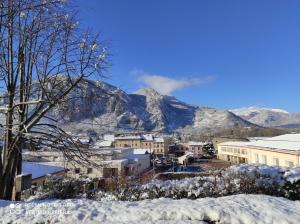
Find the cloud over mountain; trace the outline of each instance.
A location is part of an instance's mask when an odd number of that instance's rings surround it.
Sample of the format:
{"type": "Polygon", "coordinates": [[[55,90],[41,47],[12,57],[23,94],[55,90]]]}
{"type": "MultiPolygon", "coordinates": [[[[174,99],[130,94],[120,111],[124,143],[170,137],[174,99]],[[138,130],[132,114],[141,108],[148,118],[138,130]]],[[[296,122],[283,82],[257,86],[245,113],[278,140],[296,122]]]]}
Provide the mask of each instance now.
{"type": "Polygon", "coordinates": [[[207,76],[198,78],[184,79],[177,79],[162,75],[152,74],[147,73],[141,70],[135,70],[131,73],[137,76],[138,80],[146,86],[154,89],[160,93],[164,95],[172,95],[173,92],[192,86],[209,83],[210,82],[214,80],[214,76],[207,76]]]}

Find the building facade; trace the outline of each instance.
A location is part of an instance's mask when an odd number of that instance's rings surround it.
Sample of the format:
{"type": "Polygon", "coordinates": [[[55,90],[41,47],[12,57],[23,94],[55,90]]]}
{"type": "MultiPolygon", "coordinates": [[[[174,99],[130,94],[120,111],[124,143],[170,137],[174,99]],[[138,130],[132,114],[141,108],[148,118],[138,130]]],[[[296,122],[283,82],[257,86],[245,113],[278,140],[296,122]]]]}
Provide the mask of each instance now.
{"type": "Polygon", "coordinates": [[[141,136],[126,136],[122,137],[115,137],[115,147],[118,148],[124,148],[128,147],[133,148],[141,148],[142,143],[141,145],[142,140],[141,136]]]}
{"type": "Polygon", "coordinates": [[[153,137],[153,136],[149,134],[147,135],[139,135],[127,136],[115,137],[115,141],[114,144],[116,148],[121,148],[128,147],[136,149],[149,149],[155,154],[160,156],[164,156],[168,154],[168,146],[166,143],[164,138],[160,137],[153,137]]]}
{"type": "Polygon", "coordinates": [[[234,163],[256,163],[277,166],[300,166],[300,134],[287,134],[279,136],[251,142],[224,142],[217,145],[218,152],[217,156],[220,159],[234,163]]]}
{"type": "Polygon", "coordinates": [[[205,152],[204,153],[203,147],[208,143],[202,142],[197,142],[191,141],[187,143],[188,147],[188,151],[192,153],[193,155],[193,157],[197,158],[198,156],[198,158],[202,156],[205,152]]]}

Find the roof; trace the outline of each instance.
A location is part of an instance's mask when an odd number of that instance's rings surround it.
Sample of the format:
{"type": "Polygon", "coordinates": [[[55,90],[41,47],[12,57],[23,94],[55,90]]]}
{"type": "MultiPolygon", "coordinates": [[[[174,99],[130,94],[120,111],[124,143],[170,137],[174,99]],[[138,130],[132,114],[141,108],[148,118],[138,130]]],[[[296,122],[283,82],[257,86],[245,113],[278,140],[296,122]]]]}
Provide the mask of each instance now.
{"type": "Polygon", "coordinates": [[[129,151],[133,151],[133,149],[131,148],[105,148],[97,149],[93,148],[92,154],[98,155],[105,154],[110,154],[121,153],[129,151]]]}
{"type": "Polygon", "coordinates": [[[142,135],[144,139],[144,140],[148,141],[152,141],[153,139],[153,135],[151,134],[144,134],[142,135]]]}
{"type": "Polygon", "coordinates": [[[300,151],[300,134],[284,134],[286,135],[282,135],[265,139],[263,140],[259,140],[251,142],[224,142],[219,144],[219,145],[238,146],[244,146],[266,148],[285,150],[300,151]]]}
{"type": "Polygon", "coordinates": [[[115,136],[113,135],[104,135],[103,138],[105,141],[114,141],[115,140],[115,136]]]}
{"type": "Polygon", "coordinates": [[[248,139],[249,141],[253,141],[264,140],[269,138],[271,137],[249,137],[248,139]]]}
{"type": "Polygon", "coordinates": [[[142,149],[133,149],[133,154],[143,154],[150,153],[153,151],[150,149],[144,149],[140,148],[142,149]]]}
{"type": "Polygon", "coordinates": [[[115,140],[125,140],[129,139],[130,141],[130,139],[134,140],[138,140],[142,138],[141,137],[140,135],[133,135],[131,136],[125,136],[115,137],[115,140]]]}
{"type": "Polygon", "coordinates": [[[97,161],[97,164],[102,165],[112,165],[119,164],[128,163],[128,159],[124,158],[120,159],[108,160],[101,161],[97,161]]]}
{"type": "Polygon", "coordinates": [[[95,147],[108,147],[112,146],[112,143],[114,142],[105,140],[104,141],[96,142],[94,146],[95,147]]]}
{"type": "Polygon", "coordinates": [[[154,142],[159,142],[163,143],[164,142],[164,138],[160,137],[155,137],[154,140],[154,142]]]}
{"type": "Polygon", "coordinates": [[[250,142],[240,141],[227,141],[229,142],[224,142],[217,144],[222,146],[224,145],[225,146],[245,146],[250,144],[250,142]]]}
{"type": "Polygon", "coordinates": [[[199,146],[197,145],[202,146],[208,143],[204,142],[199,142],[191,141],[187,143],[189,144],[187,145],[194,145],[199,146]]]}
{"type": "Polygon", "coordinates": [[[22,174],[32,174],[32,179],[35,179],[44,176],[48,174],[53,174],[62,171],[64,171],[64,168],[62,167],[45,165],[32,162],[23,162],[22,165],[22,174]]]}
{"type": "Polygon", "coordinates": [[[270,138],[264,140],[254,141],[256,142],[251,142],[251,146],[260,147],[265,147],[270,148],[287,150],[300,151],[300,134],[285,134],[287,135],[283,135],[270,138]]]}
{"type": "Polygon", "coordinates": [[[149,154],[129,154],[131,155],[127,155],[126,158],[129,159],[137,159],[149,157],[149,154]]]}

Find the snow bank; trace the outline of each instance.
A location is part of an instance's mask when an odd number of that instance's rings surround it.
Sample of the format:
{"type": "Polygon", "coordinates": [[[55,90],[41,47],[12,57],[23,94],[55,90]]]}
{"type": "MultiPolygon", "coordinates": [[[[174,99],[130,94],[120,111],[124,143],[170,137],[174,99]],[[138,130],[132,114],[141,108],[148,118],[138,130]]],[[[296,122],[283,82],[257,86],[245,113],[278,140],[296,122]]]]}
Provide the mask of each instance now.
{"type": "Polygon", "coordinates": [[[12,204],[7,201],[0,201],[0,223],[6,223],[88,223],[181,223],[198,223],[201,221],[215,221],[221,223],[226,223],[237,224],[242,223],[246,224],[263,223],[297,224],[300,223],[300,202],[286,199],[262,195],[242,195],[238,195],[216,198],[205,198],[194,200],[183,199],[179,200],[174,200],[165,198],[135,202],[115,201],[93,201],[85,199],[39,201],[15,203],[12,204]]]}

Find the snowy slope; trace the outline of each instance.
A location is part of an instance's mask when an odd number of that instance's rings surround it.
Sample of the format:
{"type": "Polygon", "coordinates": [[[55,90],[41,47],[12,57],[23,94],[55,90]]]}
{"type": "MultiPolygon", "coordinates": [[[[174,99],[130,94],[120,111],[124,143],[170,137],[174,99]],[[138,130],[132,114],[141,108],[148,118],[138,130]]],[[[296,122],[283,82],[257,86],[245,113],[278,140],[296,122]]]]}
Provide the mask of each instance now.
{"type": "Polygon", "coordinates": [[[292,114],[286,111],[281,109],[277,109],[258,107],[247,107],[245,108],[236,109],[230,110],[230,111],[252,123],[254,123],[261,126],[268,127],[300,127],[300,114],[292,114]]]}
{"type": "Polygon", "coordinates": [[[255,126],[251,123],[228,111],[219,110],[212,108],[201,107],[196,112],[194,127],[203,128],[203,127],[207,128],[212,127],[221,129],[225,127],[251,127],[255,126]]]}
{"type": "Polygon", "coordinates": [[[144,110],[150,115],[149,120],[153,124],[154,129],[158,130],[167,131],[171,131],[177,129],[178,127],[182,127],[193,124],[194,115],[197,107],[190,105],[178,100],[174,97],[166,96],[160,94],[156,91],[150,88],[144,88],[146,89],[141,89],[130,95],[133,99],[144,99],[144,110]]]}
{"type": "Polygon", "coordinates": [[[179,200],[166,199],[164,198],[152,200],[147,200],[135,202],[113,201],[93,201],[84,199],[39,201],[25,202],[18,203],[5,201],[0,201],[0,223],[87,223],[185,223],[201,223],[201,221],[214,221],[218,223],[245,224],[289,224],[298,224],[300,221],[300,201],[292,201],[282,198],[273,197],[264,195],[241,195],[216,198],[206,198],[194,200],[183,199],[179,200]]]}

